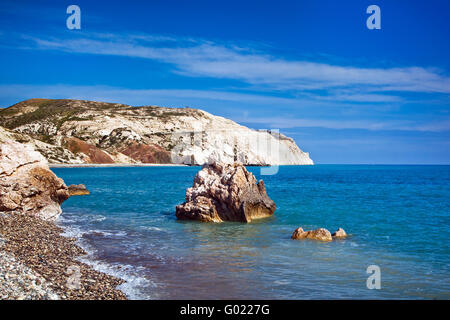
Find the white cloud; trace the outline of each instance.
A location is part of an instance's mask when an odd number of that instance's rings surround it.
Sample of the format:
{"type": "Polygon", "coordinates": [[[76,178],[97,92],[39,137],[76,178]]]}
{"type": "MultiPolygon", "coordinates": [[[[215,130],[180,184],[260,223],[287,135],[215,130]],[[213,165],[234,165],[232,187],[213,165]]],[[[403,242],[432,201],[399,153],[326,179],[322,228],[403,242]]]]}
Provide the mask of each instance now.
{"type": "Polygon", "coordinates": [[[220,91],[198,90],[167,89],[163,90],[157,89],[130,89],[106,86],[77,86],[60,84],[56,85],[0,85],[0,101],[12,100],[10,104],[30,98],[54,98],[77,99],[123,103],[137,106],[141,105],[158,104],[164,106],[185,106],[187,101],[198,101],[199,105],[189,105],[193,107],[204,105],[214,109],[220,100],[232,110],[232,120],[251,125],[262,125],[268,128],[276,128],[281,129],[301,127],[315,127],[336,129],[392,130],[424,131],[435,132],[450,131],[450,120],[445,118],[437,121],[389,120],[383,121],[375,119],[349,119],[342,115],[330,114],[335,118],[325,117],[306,117],[302,118],[287,115],[279,116],[259,116],[262,112],[251,113],[241,107],[249,104],[260,106],[272,111],[275,105],[299,106],[305,103],[301,100],[275,97],[262,95],[220,91]],[[166,101],[171,103],[166,105],[166,101]]]}
{"type": "Polygon", "coordinates": [[[358,129],[374,131],[388,130],[393,131],[397,130],[406,131],[418,131],[439,132],[450,131],[450,120],[446,120],[431,122],[424,122],[408,120],[388,120],[384,121],[363,119],[359,120],[337,119],[323,119],[307,118],[285,117],[253,117],[251,118],[247,118],[233,119],[236,121],[249,124],[260,124],[265,125],[269,128],[277,128],[282,129],[302,127],[312,127],[332,129],[358,129]]]}
{"type": "Polygon", "coordinates": [[[300,100],[272,96],[232,92],[212,90],[165,89],[131,89],[99,85],[97,86],[83,86],[59,84],[53,85],[32,85],[6,84],[0,86],[0,99],[14,98],[25,99],[40,97],[59,99],[58,98],[91,100],[123,103],[133,105],[146,105],[160,101],[174,101],[167,106],[180,106],[174,102],[179,101],[184,105],[189,101],[193,99],[197,99],[201,101],[213,101],[236,102],[244,104],[259,104],[268,106],[281,105],[292,105],[297,104],[300,100]]]}
{"type": "MultiPolygon", "coordinates": [[[[177,39],[165,36],[138,35],[90,34],[86,37],[69,39],[23,37],[38,48],[44,50],[48,49],[76,53],[123,56],[148,59],[170,64],[174,66],[174,72],[187,76],[200,76],[240,80],[249,84],[263,86],[269,89],[278,90],[296,90],[301,91],[319,89],[348,88],[356,87],[360,90],[366,91],[366,98],[374,98],[369,92],[398,91],[438,93],[450,93],[450,78],[438,70],[420,67],[386,68],[362,68],[350,66],[342,66],[298,60],[289,60],[272,56],[268,54],[256,52],[250,48],[220,45],[209,41],[189,39],[177,39]],[[161,44],[170,41],[170,46],[161,44]]],[[[377,94],[380,101],[383,95],[377,94]]],[[[365,95],[360,95],[362,101],[365,95]]]]}

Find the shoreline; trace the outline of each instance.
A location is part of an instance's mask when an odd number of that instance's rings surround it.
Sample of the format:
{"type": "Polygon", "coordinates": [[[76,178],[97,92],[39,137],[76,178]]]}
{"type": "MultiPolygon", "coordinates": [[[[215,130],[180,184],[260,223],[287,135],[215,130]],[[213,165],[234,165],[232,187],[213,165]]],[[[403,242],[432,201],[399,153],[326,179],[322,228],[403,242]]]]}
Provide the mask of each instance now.
{"type": "Polygon", "coordinates": [[[47,165],[51,168],[69,168],[90,167],[188,167],[192,165],[180,164],[143,164],[123,163],[101,164],[89,164],[85,163],[79,164],[50,164],[50,163],[47,165]]]}
{"type": "Polygon", "coordinates": [[[38,218],[15,212],[0,214],[0,246],[1,250],[0,265],[0,295],[1,299],[37,299],[90,300],[127,300],[126,294],[117,288],[126,281],[119,278],[94,269],[92,265],[79,261],[88,253],[76,243],[78,239],[64,236],[65,229],[52,221],[45,221],[38,218]]]}
{"type": "MultiPolygon", "coordinates": [[[[108,164],[86,163],[75,164],[63,163],[58,163],[56,164],[48,163],[49,168],[78,168],[87,167],[85,168],[94,167],[99,167],[97,168],[104,167],[201,167],[204,165],[194,164],[195,165],[187,164],[168,164],[146,163],[114,163],[108,164]]],[[[268,165],[250,164],[245,165],[245,167],[261,167],[284,166],[314,166],[312,165],[304,165],[300,164],[288,165],[268,165]]]]}

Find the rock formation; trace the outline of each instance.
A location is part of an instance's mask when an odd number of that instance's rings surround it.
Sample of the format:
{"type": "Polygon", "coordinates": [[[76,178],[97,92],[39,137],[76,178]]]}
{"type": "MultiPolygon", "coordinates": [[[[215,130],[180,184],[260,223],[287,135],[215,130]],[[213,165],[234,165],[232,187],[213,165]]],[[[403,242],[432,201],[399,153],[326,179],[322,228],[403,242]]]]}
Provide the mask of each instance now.
{"type": "Polygon", "coordinates": [[[200,165],[217,162],[228,163],[240,162],[246,165],[289,165],[314,164],[308,154],[299,149],[294,140],[276,132],[252,130],[227,119],[213,115],[201,110],[186,108],[168,108],[152,106],[136,107],[120,104],[68,99],[31,99],[16,104],[6,109],[0,109],[0,125],[13,131],[31,144],[52,163],[167,163],[200,165]]]}
{"type": "Polygon", "coordinates": [[[12,133],[0,127],[0,211],[17,211],[32,215],[47,220],[54,220],[61,212],[60,204],[69,197],[69,193],[64,181],[56,176],[48,167],[47,162],[43,156],[29,145],[19,143],[15,141],[12,133]]]}
{"type": "Polygon", "coordinates": [[[332,237],[336,238],[340,239],[338,238],[342,239],[347,237],[347,235],[344,229],[340,228],[338,228],[338,230],[333,233],[332,236],[332,237]]]}
{"type": "Polygon", "coordinates": [[[310,239],[328,242],[328,241],[332,241],[332,237],[330,232],[326,229],[322,228],[319,228],[315,230],[304,231],[301,227],[298,227],[294,232],[291,237],[291,238],[295,240],[306,239],[310,239]]]}
{"type": "Polygon", "coordinates": [[[275,203],[270,199],[266,193],[264,182],[261,180],[257,183],[256,178],[241,164],[221,164],[218,163],[204,166],[197,174],[194,180],[193,187],[187,189],[184,203],[176,207],[176,216],[180,219],[196,220],[208,222],[236,221],[245,222],[250,222],[255,219],[263,218],[271,216],[274,212],[276,208],[275,203]]]}
{"type": "Polygon", "coordinates": [[[86,187],[84,184],[73,185],[73,184],[68,186],[68,189],[70,196],[89,195],[90,193],[90,192],[86,187]]]}

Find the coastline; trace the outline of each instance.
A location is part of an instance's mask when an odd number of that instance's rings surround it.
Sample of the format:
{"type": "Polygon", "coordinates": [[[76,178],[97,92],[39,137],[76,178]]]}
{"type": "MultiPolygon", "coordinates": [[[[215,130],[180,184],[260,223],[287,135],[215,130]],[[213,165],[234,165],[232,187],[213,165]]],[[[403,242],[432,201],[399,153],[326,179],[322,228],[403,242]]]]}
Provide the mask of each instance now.
{"type": "MultiPolygon", "coordinates": [[[[64,163],[48,163],[49,168],[80,168],[87,167],[85,168],[93,167],[97,168],[104,167],[202,167],[203,165],[196,164],[192,165],[188,164],[169,164],[147,163],[113,163],[109,164],[87,163],[74,164],[64,163]]],[[[275,165],[249,164],[244,167],[270,167],[275,165]]],[[[276,165],[277,166],[314,166],[312,165],[304,165],[295,164],[291,165],[276,165]]]]}
{"type": "Polygon", "coordinates": [[[138,164],[130,163],[123,163],[101,164],[88,164],[84,163],[80,164],[53,164],[49,163],[48,166],[51,168],[71,168],[92,167],[187,167],[191,165],[181,164],[169,164],[137,163],[138,164]]]}
{"type": "Polygon", "coordinates": [[[5,299],[46,299],[93,300],[127,300],[127,296],[117,288],[126,281],[96,270],[91,266],[78,260],[88,253],[75,243],[77,239],[64,236],[64,229],[52,222],[43,220],[16,212],[0,214],[0,246],[1,250],[0,263],[0,298],[5,299]],[[74,283],[69,280],[78,278],[74,283]],[[76,275],[78,269],[80,277],[76,275]]]}

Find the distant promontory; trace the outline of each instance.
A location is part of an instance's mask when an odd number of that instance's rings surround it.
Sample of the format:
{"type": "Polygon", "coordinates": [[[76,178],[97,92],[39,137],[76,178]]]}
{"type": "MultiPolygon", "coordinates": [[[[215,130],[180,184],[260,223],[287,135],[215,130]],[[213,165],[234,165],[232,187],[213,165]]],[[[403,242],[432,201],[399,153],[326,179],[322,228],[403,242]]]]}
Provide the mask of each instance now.
{"type": "Polygon", "coordinates": [[[52,164],[139,164],[144,163],[201,165],[214,162],[229,163],[239,162],[245,165],[313,165],[308,153],[299,149],[294,140],[277,132],[265,130],[252,130],[233,121],[201,110],[189,108],[170,108],[154,106],[133,107],[129,105],[81,100],[59,99],[30,99],[0,110],[0,125],[13,131],[18,142],[32,145],[52,164]]]}

